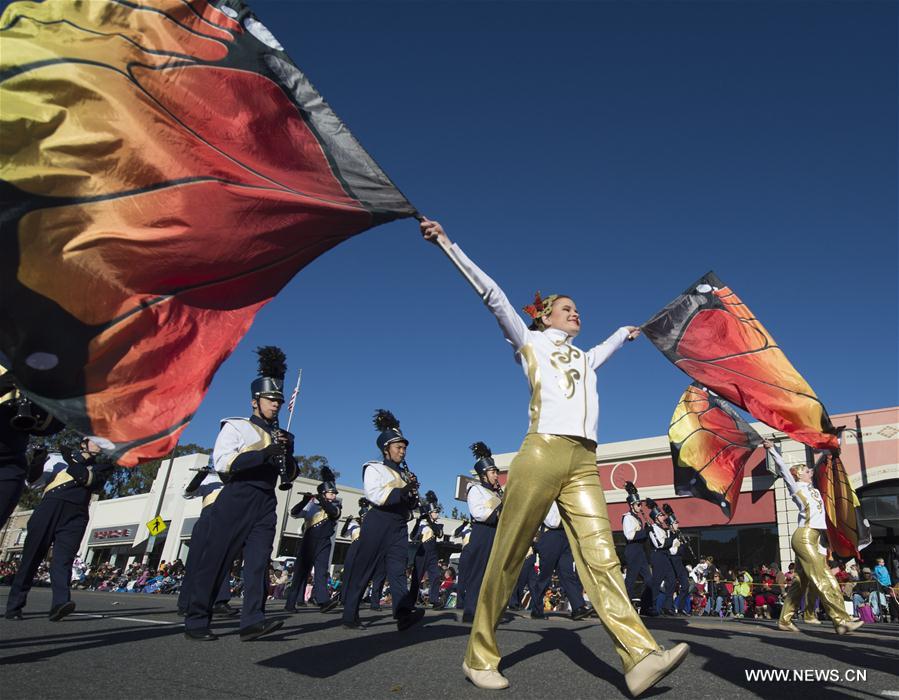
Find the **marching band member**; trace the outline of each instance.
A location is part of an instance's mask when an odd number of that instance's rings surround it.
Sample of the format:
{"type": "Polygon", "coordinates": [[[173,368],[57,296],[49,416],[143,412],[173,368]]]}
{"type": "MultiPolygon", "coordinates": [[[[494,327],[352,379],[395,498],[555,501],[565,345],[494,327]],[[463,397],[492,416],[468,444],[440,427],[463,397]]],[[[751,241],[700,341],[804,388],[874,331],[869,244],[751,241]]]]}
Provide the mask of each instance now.
{"type": "Polygon", "coordinates": [[[864,621],[852,619],[843,606],[843,598],[836,580],[827,565],[825,557],[820,551],[822,539],[826,533],[826,521],[821,494],[813,484],[813,471],[805,464],[788,467],[770,441],[766,440],[762,443],[771,456],[794,502],[799,509],[798,526],[794,532],[791,541],[796,563],[795,577],[787,591],[778,623],[779,630],[796,632],[800,630],[791,622],[804,591],[811,586],[817,589],[819,598],[839,635],[849,634],[863,625],[864,621]]]}
{"type": "Polygon", "coordinates": [[[341,536],[350,540],[350,544],[347,551],[341,576],[341,585],[338,596],[341,603],[343,603],[345,599],[346,586],[350,572],[354,562],[358,545],[358,541],[361,534],[361,529],[364,518],[370,506],[369,502],[363,496],[358,502],[359,507],[358,516],[349,516],[346,520],[340,534],[341,536]]]}
{"type": "Polygon", "coordinates": [[[628,481],[624,484],[628,494],[626,501],[628,505],[628,511],[622,518],[622,529],[627,543],[624,550],[626,568],[625,585],[629,599],[633,600],[636,592],[637,576],[641,577],[646,588],[651,584],[651,571],[645,555],[644,544],[649,536],[650,526],[644,522],[642,515],[643,509],[643,504],[633,483],[628,481]]]}
{"type": "Polygon", "coordinates": [[[526,556],[517,582],[508,606],[509,610],[517,611],[522,609],[523,605],[523,600],[526,586],[531,593],[531,597],[534,598],[534,592],[537,586],[537,576],[535,572],[535,567],[537,563],[537,556],[534,546],[536,543],[536,538],[533,545],[529,548],[526,556]]]}
{"type": "Polygon", "coordinates": [[[606,342],[585,352],[570,343],[580,330],[580,319],[573,301],[565,295],[539,299],[527,310],[534,320],[530,329],[520,318],[500,288],[457,247],[451,243],[439,223],[422,218],[421,228],[424,238],[439,245],[476,290],[496,318],[528,380],[531,389],[530,426],[521,448],[510,466],[503,511],[482,590],[463,668],[467,677],[478,687],[496,689],[508,687],[508,682],[498,670],[500,655],[494,632],[513,589],[532,537],[553,500],[558,503],[580,575],[587,583],[589,598],[597,603],[597,612],[612,638],[623,665],[627,687],[635,697],[659,681],[683,660],[689,649],[684,643],[663,652],[644,626],[628,598],[621,573],[596,464],[596,439],[598,416],[597,369],[628,340],[640,334],[636,327],[621,327],[606,342]]]}
{"type": "Polygon", "coordinates": [[[265,620],[265,611],[267,572],[271,557],[277,521],[275,487],[279,474],[284,482],[291,482],[297,475],[298,467],[293,456],[293,436],[278,428],[278,414],[284,401],[283,383],[287,359],[279,348],[268,346],[258,350],[260,376],[251,383],[251,403],[254,414],[249,418],[228,418],[223,420],[213,451],[214,466],[225,484],[217,498],[215,508],[212,512],[206,548],[193,577],[191,594],[185,625],[185,637],[198,641],[213,641],[217,639],[209,628],[219,585],[239,553],[243,551],[244,596],[240,624],[240,640],[251,641],[280,628],[284,621],[265,620]]]}
{"type": "MultiPolygon", "coordinates": [[[[185,499],[202,498],[201,513],[191,532],[189,552],[184,575],[179,592],[177,604],[178,614],[183,617],[187,615],[194,569],[198,567],[206,545],[211,520],[210,513],[224,484],[212,465],[198,471],[185,488],[183,495],[185,499]]],[[[231,607],[230,572],[227,572],[221,581],[212,614],[230,617],[239,615],[239,610],[231,607]]]]}
{"type": "MultiPolygon", "coordinates": [[[[365,629],[358,615],[359,606],[368,582],[372,578],[379,561],[383,558],[390,585],[393,613],[399,632],[407,629],[420,621],[424,615],[424,609],[417,609],[407,587],[405,572],[409,545],[407,524],[411,517],[411,511],[417,502],[417,479],[404,464],[408,441],[400,431],[399,422],[389,411],[379,410],[375,415],[374,424],[379,433],[376,443],[382,457],[380,461],[371,461],[363,465],[364,495],[373,506],[367,515],[353,566],[347,582],[343,619],[344,626],[353,629],[365,629]]],[[[376,603],[374,587],[372,593],[372,604],[376,603]]]]}
{"type": "Polygon", "coordinates": [[[673,614],[673,590],[676,579],[670,557],[670,550],[675,539],[674,534],[670,531],[667,520],[667,514],[660,509],[655,502],[650,499],[646,502],[650,508],[650,517],[652,524],[649,537],[653,548],[651,556],[652,578],[650,586],[652,593],[651,610],[650,615],[654,613],[673,614]],[[664,586],[664,598],[659,608],[659,596],[664,586]]]}
{"type": "Polygon", "coordinates": [[[666,503],[663,508],[667,514],[671,532],[673,537],[672,544],[669,550],[669,558],[674,578],[678,585],[678,592],[674,600],[674,612],[686,615],[691,614],[688,605],[690,600],[689,589],[689,577],[683,562],[684,555],[691,551],[686,536],[681,533],[678,522],[670,506],[666,503]]]}
{"type": "Polygon", "coordinates": [[[464,610],[465,588],[465,570],[467,566],[468,552],[468,546],[470,542],[472,527],[469,519],[463,519],[461,523],[456,529],[453,534],[454,538],[461,539],[462,545],[462,549],[459,556],[456,584],[456,598],[455,609],[464,610]]]}
{"type": "Polygon", "coordinates": [[[583,587],[574,569],[574,560],[570,545],[562,527],[561,515],[557,505],[553,502],[543,522],[543,532],[537,541],[535,548],[539,557],[540,565],[535,587],[532,589],[531,608],[531,618],[542,619],[546,617],[543,607],[543,599],[546,591],[550,584],[554,572],[558,572],[560,584],[571,606],[571,619],[580,620],[591,615],[592,609],[586,605],[583,595],[583,587]]]}
{"type": "Polygon", "coordinates": [[[19,391],[11,374],[0,365],[0,530],[4,526],[17,505],[25,486],[26,481],[31,484],[40,478],[48,455],[47,450],[37,449],[28,458],[27,450],[30,436],[48,436],[60,431],[65,426],[30,401],[19,391]]]}
{"type": "Polygon", "coordinates": [[[10,589],[5,616],[7,620],[20,620],[35,574],[52,545],[52,560],[50,566],[52,601],[49,617],[50,621],[58,621],[75,611],[75,603],[71,600],[70,591],[72,564],[88,524],[91,495],[101,491],[114,467],[113,464],[95,464],[101,448],[86,437],[81,443],[79,449],[49,454],[43,466],[43,473],[30,487],[44,489],[42,498],[28,522],[21,562],[10,589]]]}
{"type": "Polygon", "coordinates": [[[464,590],[465,598],[462,621],[466,623],[473,622],[486,569],[495,539],[498,520],[503,507],[503,492],[499,484],[499,472],[492,457],[492,452],[484,442],[476,442],[470,447],[477,460],[474,466],[479,481],[469,483],[467,487],[467,499],[472,525],[472,534],[466,566],[464,590]]]}
{"type": "Polygon", "coordinates": [[[429,491],[420,505],[420,509],[423,514],[418,523],[414,539],[418,544],[415,552],[412,579],[412,587],[415,597],[423,577],[426,572],[429,580],[429,604],[433,607],[438,606],[440,587],[442,580],[442,571],[438,564],[437,543],[443,536],[444,526],[437,522],[441,509],[434,491],[429,491]]]}
{"type": "Polygon", "coordinates": [[[294,575],[286,596],[285,611],[296,612],[296,604],[305,606],[305,592],[306,582],[310,571],[314,570],[312,598],[324,614],[333,610],[340,602],[339,596],[331,597],[328,590],[328,569],[332,545],[332,540],[342,509],[337,490],[334,473],[328,468],[324,466],[321,475],[323,481],[317,486],[317,494],[305,493],[302,500],[291,509],[290,516],[296,518],[303,517],[305,521],[300,549],[294,569],[294,575]]]}

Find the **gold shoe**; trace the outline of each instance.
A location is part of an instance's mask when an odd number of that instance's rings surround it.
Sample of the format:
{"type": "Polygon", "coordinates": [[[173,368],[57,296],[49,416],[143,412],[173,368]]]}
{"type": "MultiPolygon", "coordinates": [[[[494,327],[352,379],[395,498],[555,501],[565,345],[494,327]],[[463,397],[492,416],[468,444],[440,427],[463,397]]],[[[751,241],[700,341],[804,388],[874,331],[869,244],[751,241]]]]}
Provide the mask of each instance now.
{"type": "Polygon", "coordinates": [[[654,652],[645,657],[635,666],[625,674],[625,679],[628,689],[635,698],[657,683],[676,668],[686,657],[689,652],[689,646],[681,642],[669,650],[654,652]]]}
{"type": "Polygon", "coordinates": [[[800,632],[799,628],[798,628],[791,622],[783,622],[782,620],[778,620],[777,629],[781,631],[796,632],[800,632]]]}
{"type": "Polygon", "coordinates": [[[498,690],[508,688],[510,684],[508,680],[497,670],[479,670],[470,668],[463,660],[462,668],[465,675],[476,687],[489,690],[498,690]]]}
{"type": "Polygon", "coordinates": [[[817,617],[811,618],[805,618],[804,616],[803,621],[805,624],[820,625],[822,624],[821,621],[816,618],[817,617]]]}
{"type": "Polygon", "coordinates": [[[862,620],[848,620],[848,621],[835,625],[835,630],[838,635],[847,635],[857,630],[865,624],[862,620]]]}

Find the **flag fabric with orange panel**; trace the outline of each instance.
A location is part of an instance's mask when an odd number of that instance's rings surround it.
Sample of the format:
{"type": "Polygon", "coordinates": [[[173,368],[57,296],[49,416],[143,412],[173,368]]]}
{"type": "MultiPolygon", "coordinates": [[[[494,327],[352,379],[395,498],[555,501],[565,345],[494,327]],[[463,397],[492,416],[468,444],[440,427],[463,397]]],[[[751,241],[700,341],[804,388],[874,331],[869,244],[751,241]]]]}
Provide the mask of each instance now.
{"type": "Polygon", "coordinates": [[[829,546],[837,556],[844,558],[856,557],[860,558],[860,551],[870,544],[872,540],[870,525],[864,515],[858,498],[850,482],[839,454],[834,452],[826,452],[818,461],[815,468],[815,482],[823,500],[829,546]]]}
{"type": "Polygon", "coordinates": [[[674,484],[677,495],[692,495],[717,504],[729,521],[735,513],[744,476],[745,466],[754,451],[762,442],[761,436],[727,403],[696,383],[685,390],[674,411],[668,433],[674,467],[674,484]]]}
{"type": "Polygon", "coordinates": [[[414,215],[414,209],[340,121],[258,18],[240,0],[145,0],[140,3],[98,0],[86,2],[17,2],[8,6],[0,20],[0,92],[4,155],[0,173],[0,361],[10,368],[28,396],[81,433],[96,436],[122,465],[167,454],[200,403],[216,370],[246,333],[255,315],[303,266],[342,241],[377,224],[414,215]]]}
{"type": "Polygon", "coordinates": [[[816,449],[839,449],[836,432],[823,405],[807,382],[795,369],[765,328],[735,293],[710,272],[696,282],[664,308],[642,327],[643,332],[663,354],[690,377],[765,423],[816,449]]]}

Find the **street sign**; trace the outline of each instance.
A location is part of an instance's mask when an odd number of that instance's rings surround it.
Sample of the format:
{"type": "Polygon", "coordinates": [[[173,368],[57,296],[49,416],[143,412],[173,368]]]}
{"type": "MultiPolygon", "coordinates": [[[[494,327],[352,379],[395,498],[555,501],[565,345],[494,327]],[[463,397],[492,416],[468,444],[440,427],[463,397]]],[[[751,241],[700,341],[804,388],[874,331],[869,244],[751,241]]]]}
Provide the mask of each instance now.
{"type": "Polygon", "coordinates": [[[146,523],[148,529],[151,535],[156,536],[160,534],[167,529],[167,526],[160,516],[156,516],[154,519],[146,523]]]}

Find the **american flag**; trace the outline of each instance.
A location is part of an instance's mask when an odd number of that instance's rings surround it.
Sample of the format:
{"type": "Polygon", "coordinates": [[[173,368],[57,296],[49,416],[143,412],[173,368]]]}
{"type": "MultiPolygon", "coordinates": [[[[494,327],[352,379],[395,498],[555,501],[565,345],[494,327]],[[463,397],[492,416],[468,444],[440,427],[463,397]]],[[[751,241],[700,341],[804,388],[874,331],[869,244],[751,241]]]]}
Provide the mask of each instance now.
{"type": "Polygon", "coordinates": [[[288,411],[289,415],[288,420],[288,431],[294,410],[297,397],[300,386],[302,373],[302,369],[300,369],[298,375],[297,383],[294,389],[288,402],[288,411]]]}

